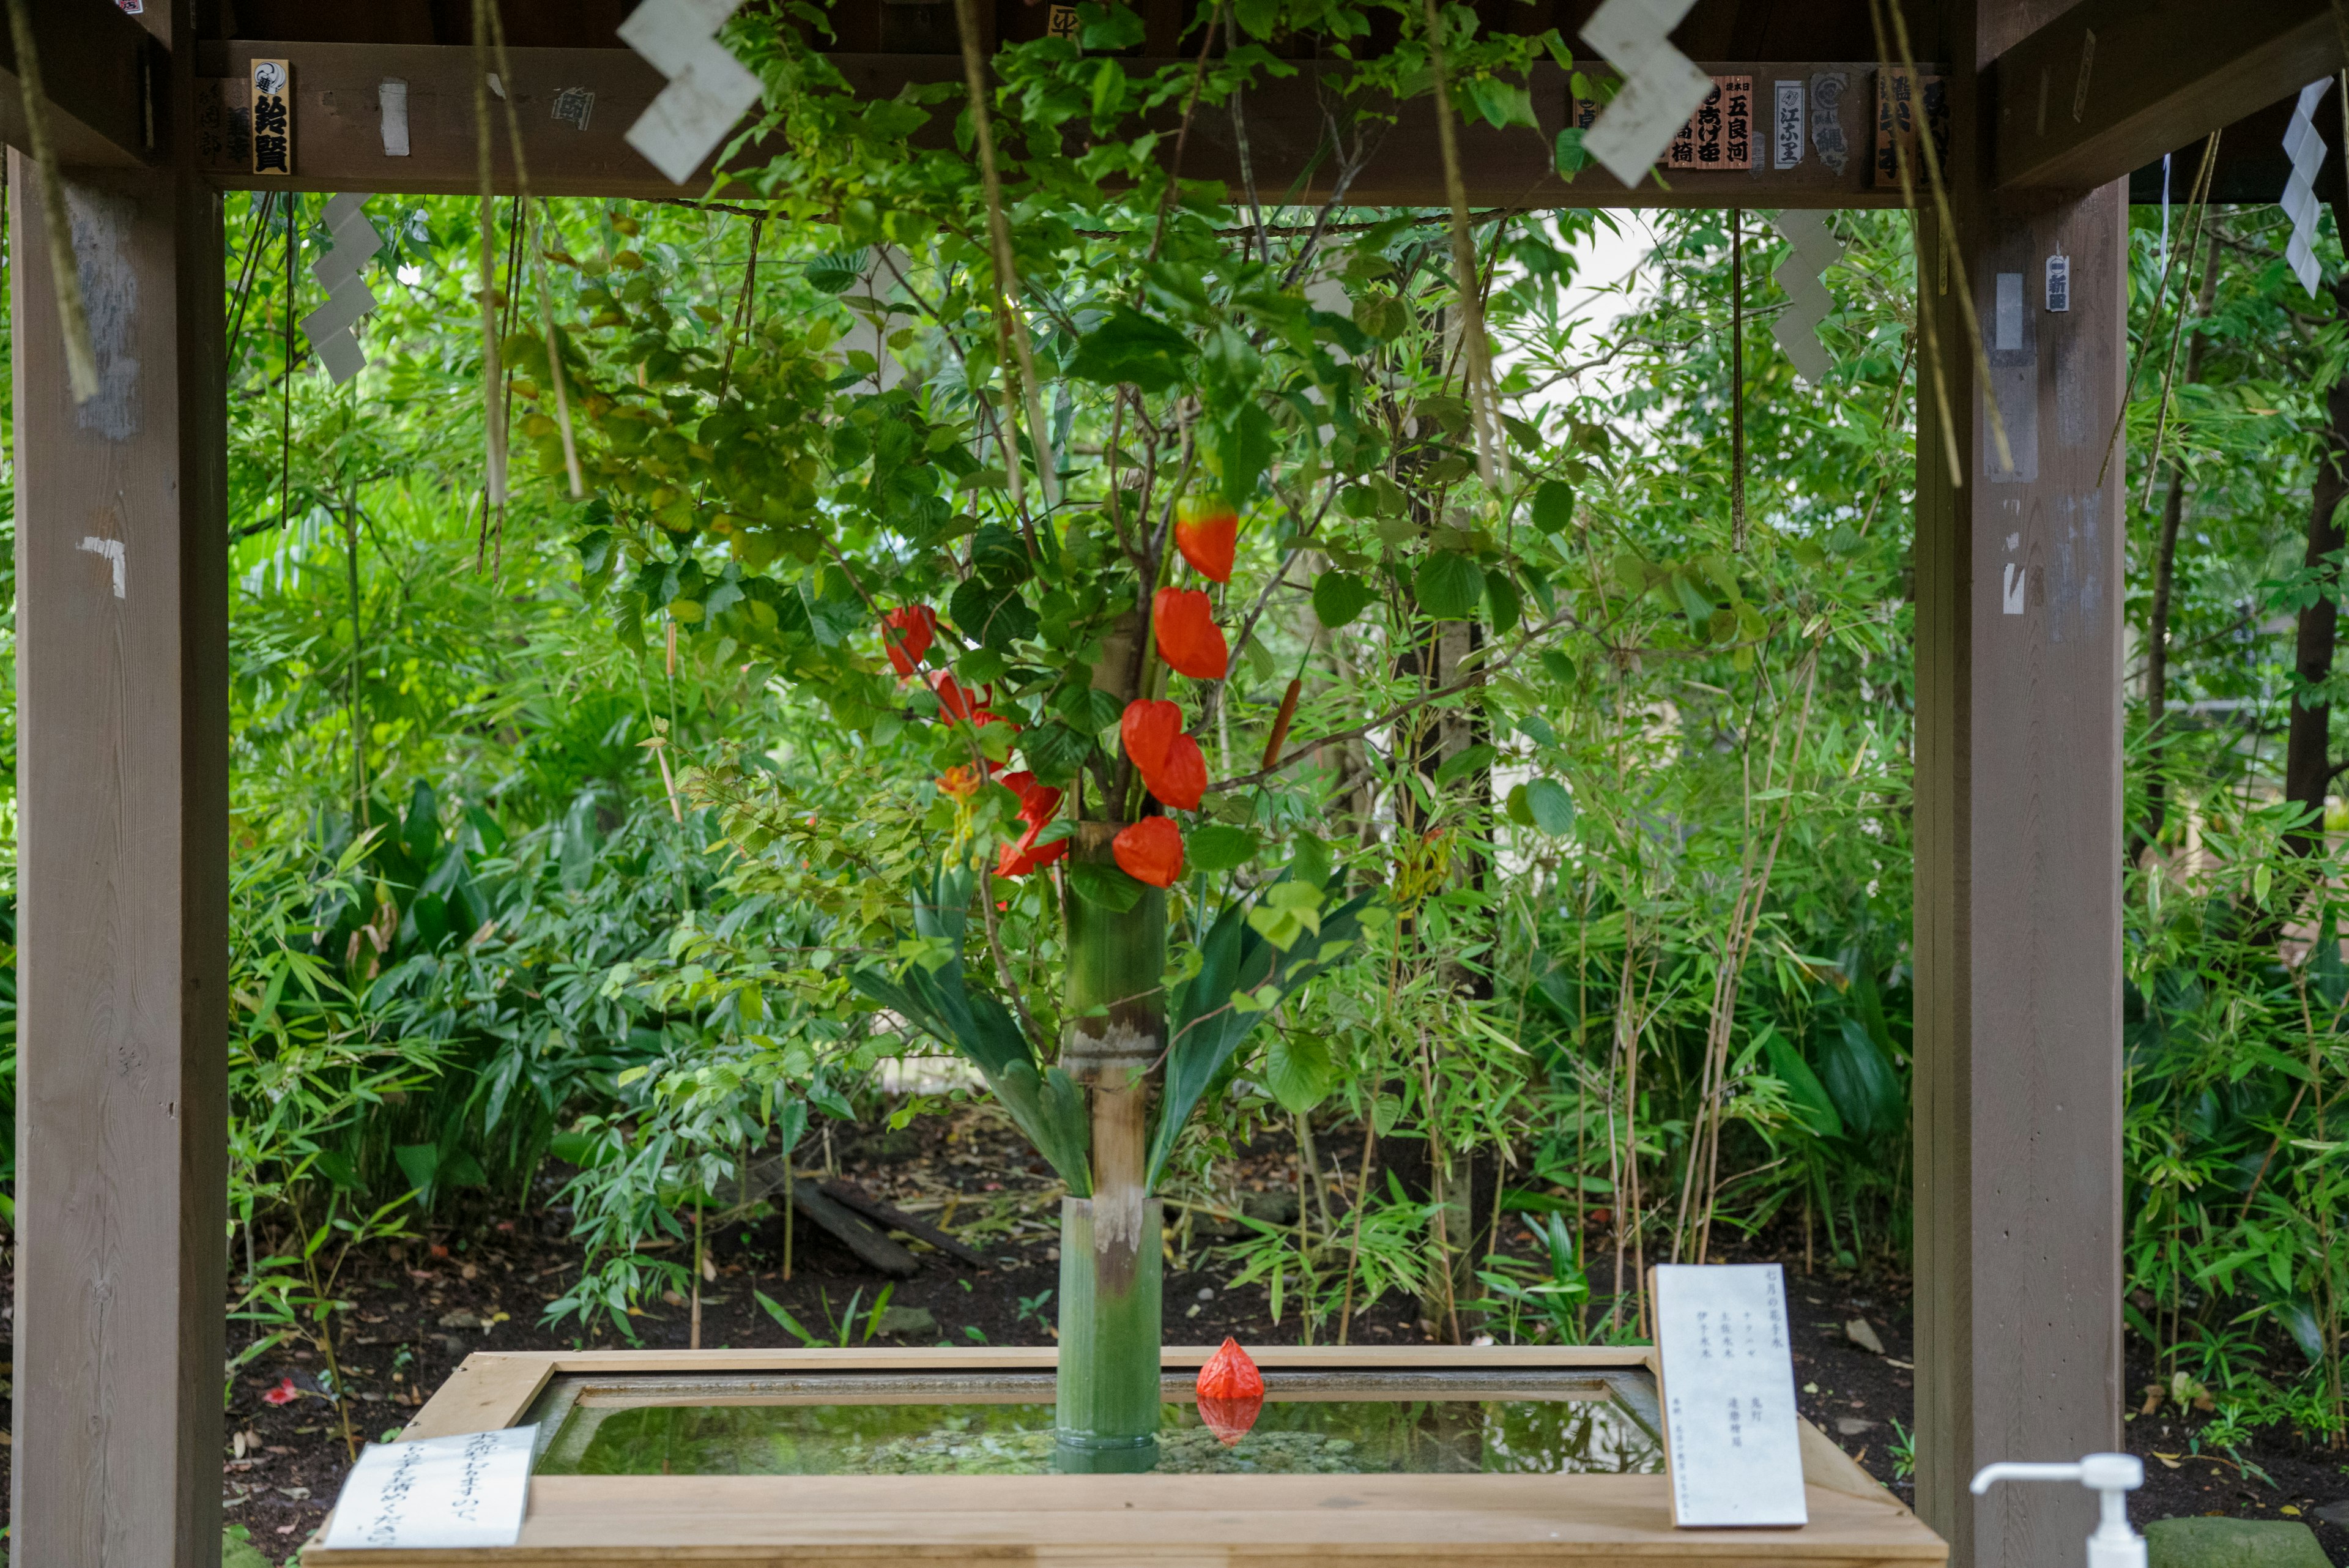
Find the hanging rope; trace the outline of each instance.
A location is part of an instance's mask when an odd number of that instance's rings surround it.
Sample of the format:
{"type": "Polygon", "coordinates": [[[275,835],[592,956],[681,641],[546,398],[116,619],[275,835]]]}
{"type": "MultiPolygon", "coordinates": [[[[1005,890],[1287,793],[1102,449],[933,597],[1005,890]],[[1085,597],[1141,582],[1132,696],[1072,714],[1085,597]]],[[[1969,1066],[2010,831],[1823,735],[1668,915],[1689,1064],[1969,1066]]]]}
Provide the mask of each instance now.
{"type": "Polygon", "coordinates": [[[280,204],[286,221],[283,309],[284,347],[282,374],[280,527],[290,524],[289,504],[291,455],[290,424],[291,397],[294,371],[294,331],[296,286],[295,245],[300,211],[300,195],[288,192],[280,204]]]}
{"type": "Polygon", "coordinates": [[[752,317],[753,294],[760,256],[764,214],[752,217],[746,272],[730,330],[722,365],[718,400],[722,403],[730,387],[730,372],[739,340],[747,331],[752,317]]]}
{"type": "MultiPolygon", "coordinates": [[[[552,293],[543,244],[531,246],[527,254],[536,285],[543,333],[555,404],[558,428],[572,498],[584,499],[585,490],[568,402],[567,376],[563,365],[554,322],[552,293]]],[[[517,203],[525,213],[531,210],[523,141],[515,98],[519,89],[509,57],[498,0],[483,0],[499,79],[506,90],[501,95],[513,162],[517,203]]],[[[510,294],[516,288],[519,249],[510,249],[508,277],[510,294]]],[[[511,334],[516,312],[510,299],[505,329],[511,334]]],[[[504,409],[509,423],[511,419],[511,379],[504,409]]]]}
{"type": "Polygon", "coordinates": [[[1745,502],[1745,447],[1743,403],[1744,381],[1744,293],[1742,262],[1743,236],[1742,208],[1732,208],[1732,368],[1731,409],[1732,418],[1731,534],[1733,553],[1743,554],[1747,544],[1748,524],[1745,502]]]}
{"type": "MultiPolygon", "coordinates": [[[[1984,391],[1982,404],[2002,472],[2014,472],[2013,455],[1996,399],[1989,394],[1990,369],[1940,161],[1939,143],[1919,110],[1916,140],[1934,201],[1946,268],[1956,279],[1961,317],[1972,351],[1978,380],[1984,391]]],[[[1941,401],[1953,485],[1962,485],[1963,462],[1956,445],[1952,416],[1939,357],[1938,334],[1928,325],[1927,337],[1941,401]]],[[[1899,0],[1889,0],[1890,21],[1899,59],[1912,87],[1920,81],[1899,0]]],[[[1907,141],[1897,134],[1892,138],[1906,204],[1915,211],[1915,193],[1907,141]]],[[[1880,0],[1868,1],[1879,56],[1889,70],[1892,57],[1887,48],[1884,8],[1880,0]]]]}
{"type": "Polygon", "coordinates": [[[501,414],[500,343],[495,244],[494,176],[489,80],[491,73],[488,0],[473,0],[474,88],[481,243],[481,301],[483,344],[483,408],[485,425],[485,504],[501,512],[500,533],[506,497],[506,434],[501,414]]]}
{"type": "Polygon", "coordinates": [[[44,220],[70,391],[77,403],[88,402],[100,388],[93,343],[73,249],[70,215],[56,149],[48,134],[47,98],[43,88],[32,26],[29,0],[7,0],[27,138],[40,176],[44,220]]]}

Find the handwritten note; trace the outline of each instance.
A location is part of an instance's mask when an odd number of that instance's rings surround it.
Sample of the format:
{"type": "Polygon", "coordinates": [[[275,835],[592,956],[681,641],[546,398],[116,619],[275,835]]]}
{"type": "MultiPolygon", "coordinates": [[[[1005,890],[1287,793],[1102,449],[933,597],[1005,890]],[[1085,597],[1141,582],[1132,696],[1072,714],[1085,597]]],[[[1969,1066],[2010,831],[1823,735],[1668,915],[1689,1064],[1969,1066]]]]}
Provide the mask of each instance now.
{"type": "Polygon", "coordinates": [[[1782,1268],[1772,1265],[1659,1266],[1652,1271],[1667,1456],[1676,1527],[1803,1525],[1807,1521],[1782,1268]]]}
{"type": "Polygon", "coordinates": [[[331,1549],[431,1549],[511,1546],[518,1542],[526,1506],[528,1480],[538,1427],[528,1427],[367,1447],[344,1483],[324,1545],[331,1549]]]}

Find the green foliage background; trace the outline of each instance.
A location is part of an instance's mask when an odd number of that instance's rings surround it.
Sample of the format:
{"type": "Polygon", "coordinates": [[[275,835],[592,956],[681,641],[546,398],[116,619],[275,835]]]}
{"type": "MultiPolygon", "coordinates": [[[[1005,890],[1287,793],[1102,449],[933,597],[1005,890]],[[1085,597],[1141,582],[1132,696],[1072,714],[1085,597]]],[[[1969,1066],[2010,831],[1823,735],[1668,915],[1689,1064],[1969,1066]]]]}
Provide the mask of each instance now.
{"type": "MultiPolygon", "coordinates": [[[[1212,1208],[1230,1198],[1223,1160],[1268,1126],[1319,1151],[1299,1226],[1255,1228],[1228,1251],[1310,1337],[1402,1291],[1452,1332],[1638,1337],[1641,1262],[1709,1255],[1754,1237],[1843,1270],[1904,1268],[1908,1242],[1914,251],[1899,213],[1834,218],[1847,261],[1831,273],[1826,385],[1806,386],[1769,342],[1780,245],[1748,221],[1743,391],[1744,547],[1732,535],[1731,327],[1726,213],[1656,214],[1641,290],[1603,338],[1591,328],[1577,250],[1601,225],[1581,212],[1482,220],[1507,459],[1522,477],[1505,505],[1473,478],[1441,215],[1334,210],[1326,248],[1297,270],[1315,213],[1223,189],[1174,192],[1154,265],[1133,295],[1134,254],[1156,233],[1154,164],[1110,131],[1145,107],[1181,103],[1181,74],[1139,84],[1056,43],[1007,52],[999,107],[1018,151],[1012,199],[1029,308],[1050,396],[1050,452],[1079,501],[1055,524],[1055,613],[1031,628],[1002,593],[1009,482],[988,332],[983,242],[950,89],[893,105],[848,104],[786,33],[739,37],[795,151],[732,194],[768,216],[678,205],[543,204],[550,274],[594,494],[565,483],[543,344],[520,288],[511,361],[518,483],[511,507],[483,505],[478,204],[378,198],[371,366],[349,389],[327,386],[288,334],[311,301],[316,203],[231,204],[235,843],[233,1245],[264,1327],[292,1324],[326,1286],[302,1261],[345,1238],[532,1200],[557,1169],[591,1269],[554,1314],[626,1325],[627,1306],[680,1272],[640,1248],[737,1200],[744,1171],[827,1119],[904,1122],[936,1097],[890,1096],[885,1064],[936,1048],[875,1015],[850,972],[942,956],[908,912],[944,855],[993,857],[1010,808],[940,792],[944,769],[968,759],[891,676],[864,597],[926,598],[969,634],[972,683],[999,682],[1030,742],[1066,735],[1066,777],[1112,718],[1084,706],[1082,621],[1120,383],[1185,393],[1198,453],[1245,518],[1235,593],[1263,594],[1259,629],[1216,701],[1212,775],[1248,774],[1292,675],[1305,685],[1293,737],[1330,738],[1275,785],[1231,792],[1192,830],[1204,879],[1180,896],[1195,937],[1212,915],[1283,872],[1320,888],[1378,892],[1395,918],[1364,932],[1337,980],[1286,1002],[1205,1090],[1206,1116],[1167,1150],[1170,1190],[1212,1208]],[[1422,719],[1381,721],[1420,679],[1404,656],[1419,612],[1476,621],[1487,667],[1422,719]],[[863,292],[874,246],[898,245],[922,299],[863,292]],[[1541,1239],[1505,1248],[1478,1180],[1541,1239]]],[[[2153,552],[2170,477],[2186,487],[2171,618],[2167,813],[2128,877],[2130,1324],[2164,1370],[2208,1386],[2225,1430],[2282,1420],[2313,1438],[2343,1438],[2342,1050],[2337,850],[2290,856],[2276,794],[2292,612],[2332,589],[2298,566],[2325,394],[2344,353],[2330,300],[2310,302],[2281,264],[2271,209],[2220,212],[2199,380],[2171,388],[2164,464],[2147,483],[2165,353],[2189,268],[2166,267],[2149,210],[2131,228],[2132,331],[2148,346],[2128,436],[2133,821],[2150,826],[2141,710],[2153,552]]],[[[1462,108],[1507,127],[1534,39],[1462,39],[1462,108]]],[[[1058,917],[1040,877],[992,888],[1030,994],[1049,995],[1058,917]]],[[[1256,41],[1220,60],[1201,112],[1282,63],[1256,41]]],[[[1418,63],[1389,52],[1372,63],[1408,91],[1418,63]]]]}

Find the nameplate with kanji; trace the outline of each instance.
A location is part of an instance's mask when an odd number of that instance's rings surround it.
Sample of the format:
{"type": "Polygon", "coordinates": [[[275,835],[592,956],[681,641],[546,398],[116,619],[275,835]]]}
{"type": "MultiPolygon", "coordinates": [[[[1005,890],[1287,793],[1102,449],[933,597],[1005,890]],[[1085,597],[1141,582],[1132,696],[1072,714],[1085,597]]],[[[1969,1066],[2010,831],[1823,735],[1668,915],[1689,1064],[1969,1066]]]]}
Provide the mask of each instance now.
{"type": "Polygon", "coordinates": [[[1804,1525],[1807,1521],[1783,1269],[1776,1265],[1656,1266],[1651,1274],[1661,1367],[1660,1392],[1674,1525],[1681,1528],[1804,1525]]]}

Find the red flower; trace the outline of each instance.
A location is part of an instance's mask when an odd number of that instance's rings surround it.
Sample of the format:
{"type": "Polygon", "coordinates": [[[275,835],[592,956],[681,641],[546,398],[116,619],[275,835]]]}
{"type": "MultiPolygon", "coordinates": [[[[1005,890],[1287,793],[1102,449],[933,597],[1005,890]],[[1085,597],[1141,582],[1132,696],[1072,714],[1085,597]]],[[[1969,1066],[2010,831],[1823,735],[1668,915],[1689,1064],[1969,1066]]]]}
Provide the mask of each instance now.
{"type": "Polygon", "coordinates": [[[1205,591],[1159,588],[1154,597],[1153,620],[1158,652],[1171,669],[1200,680],[1221,680],[1227,670],[1228,652],[1224,636],[1215,621],[1209,597],[1205,591]]]}
{"type": "Polygon", "coordinates": [[[887,657],[900,677],[911,677],[934,641],[936,620],[936,612],[927,605],[913,605],[890,611],[882,616],[883,639],[887,657]]]}
{"type": "Polygon", "coordinates": [[[1228,1335],[1214,1356],[1202,1367],[1195,1384],[1200,1418],[1226,1448],[1237,1444],[1252,1428],[1264,1404],[1265,1386],[1259,1370],[1237,1342],[1228,1335]]]}
{"type": "Polygon", "coordinates": [[[1232,506],[1219,498],[1186,499],[1178,506],[1174,535],[1180,553],[1200,574],[1219,584],[1228,582],[1234,566],[1238,520],[1232,506]]]}
{"type": "Polygon", "coordinates": [[[1128,705],[1120,722],[1126,755],[1134,763],[1151,794],[1167,806],[1195,811],[1203,796],[1207,778],[1204,757],[1197,743],[1183,732],[1181,709],[1174,702],[1137,700],[1128,705]]]}
{"type": "Polygon", "coordinates": [[[262,1395],[263,1400],[270,1405],[281,1407],[294,1402],[300,1397],[300,1391],[289,1376],[281,1379],[280,1383],[262,1395]]]}
{"type": "Polygon", "coordinates": [[[1130,876],[1148,885],[1164,888],[1171,886],[1181,875],[1184,859],[1181,832],[1171,817],[1149,816],[1122,829],[1112,841],[1112,853],[1118,866],[1130,876]]]}

